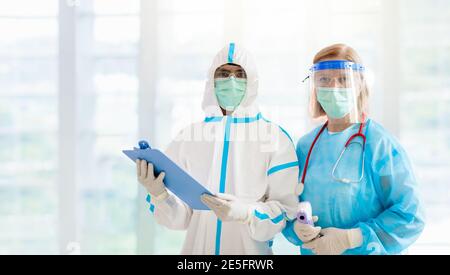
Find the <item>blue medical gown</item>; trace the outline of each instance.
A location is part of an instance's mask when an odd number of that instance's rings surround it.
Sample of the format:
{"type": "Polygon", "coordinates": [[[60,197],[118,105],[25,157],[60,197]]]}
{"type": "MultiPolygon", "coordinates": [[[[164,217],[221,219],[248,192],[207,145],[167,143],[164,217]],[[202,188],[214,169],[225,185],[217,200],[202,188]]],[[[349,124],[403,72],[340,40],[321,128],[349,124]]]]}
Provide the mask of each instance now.
{"type": "MultiPolygon", "coordinates": [[[[364,158],[364,177],[360,183],[343,183],[336,180],[332,177],[332,170],[342,151],[345,144],[350,137],[358,132],[359,125],[355,125],[340,133],[329,133],[327,129],[322,133],[312,152],[305,182],[305,189],[299,200],[311,202],[313,214],[319,217],[317,224],[323,228],[332,227],[345,229],[360,228],[363,235],[363,244],[357,248],[348,250],[343,254],[400,254],[418,238],[424,227],[424,218],[418,196],[417,183],[409,160],[406,153],[395,138],[391,135],[380,125],[370,119],[363,130],[367,138],[366,148],[364,158]]],[[[339,178],[358,179],[361,174],[362,158],[361,139],[357,139],[358,144],[352,144],[342,157],[336,169],[335,175],[339,178]]],[[[297,153],[301,171],[303,169],[310,146],[321,128],[319,127],[299,140],[297,147],[297,153]]],[[[283,232],[284,236],[295,245],[303,245],[293,230],[293,222],[289,222],[283,232]]],[[[301,254],[313,254],[311,250],[301,248],[301,254]]]]}

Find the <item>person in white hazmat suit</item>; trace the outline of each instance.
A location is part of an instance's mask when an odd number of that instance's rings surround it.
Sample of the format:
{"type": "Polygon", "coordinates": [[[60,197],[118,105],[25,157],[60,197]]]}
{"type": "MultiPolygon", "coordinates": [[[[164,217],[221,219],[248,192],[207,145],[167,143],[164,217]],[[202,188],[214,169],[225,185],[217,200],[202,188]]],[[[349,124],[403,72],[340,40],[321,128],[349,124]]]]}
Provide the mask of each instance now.
{"type": "Polygon", "coordinates": [[[181,254],[246,254],[259,255],[272,254],[271,244],[274,236],[283,230],[286,224],[286,220],[295,218],[298,202],[295,192],[298,182],[299,170],[295,148],[289,136],[283,129],[264,118],[255,103],[258,87],[258,79],[255,66],[249,54],[243,49],[231,43],[217,54],[210,69],[202,106],[206,114],[206,119],[200,123],[195,123],[183,130],[169,146],[165,153],[173,161],[212,192],[215,196],[203,195],[201,199],[212,211],[200,211],[194,210],[164,187],[164,172],[155,178],[152,164],[145,161],[137,161],[137,172],[139,181],[148,191],[147,200],[150,204],[150,209],[158,223],[170,229],[188,231],[181,254]]]}

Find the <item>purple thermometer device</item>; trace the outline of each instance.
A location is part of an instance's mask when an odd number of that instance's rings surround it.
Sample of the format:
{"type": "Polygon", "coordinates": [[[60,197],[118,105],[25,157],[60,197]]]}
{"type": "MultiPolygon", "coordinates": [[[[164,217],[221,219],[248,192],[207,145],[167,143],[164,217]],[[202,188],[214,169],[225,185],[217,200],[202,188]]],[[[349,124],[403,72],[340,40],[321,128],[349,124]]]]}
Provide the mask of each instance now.
{"type": "Polygon", "coordinates": [[[308,224],[312,226],[314,226],[314,222],[312,216],[312,208],[310,203],[308,202],[300,202],[298,206],[297,217],[297,221],[300,223],[304,224],[308,224]]]}

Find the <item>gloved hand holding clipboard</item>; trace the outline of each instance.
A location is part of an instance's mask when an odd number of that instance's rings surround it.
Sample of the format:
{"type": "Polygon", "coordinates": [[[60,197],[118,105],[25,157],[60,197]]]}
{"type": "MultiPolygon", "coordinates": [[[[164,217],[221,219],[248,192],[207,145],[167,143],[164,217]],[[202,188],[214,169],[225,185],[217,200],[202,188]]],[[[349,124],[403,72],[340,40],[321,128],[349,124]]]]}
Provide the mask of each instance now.
{"type": "Polygon", "coordinates": [[[171,192],[186,203],[190,207],[195,210],[210,210],[207,206],[202,203],[200,199],[202,194],[208,194],[212,195],[213,194],[209,191],[171,160],[163,153],[156,149],[152,149],[147,142],[143,141],[139,142],[139,148],[134,148],[134,150],[125,150],[122,152],[134,162],[139,159],[144,160],[154,165],[155,175],[165,171],[164,184],[171,192]]]}

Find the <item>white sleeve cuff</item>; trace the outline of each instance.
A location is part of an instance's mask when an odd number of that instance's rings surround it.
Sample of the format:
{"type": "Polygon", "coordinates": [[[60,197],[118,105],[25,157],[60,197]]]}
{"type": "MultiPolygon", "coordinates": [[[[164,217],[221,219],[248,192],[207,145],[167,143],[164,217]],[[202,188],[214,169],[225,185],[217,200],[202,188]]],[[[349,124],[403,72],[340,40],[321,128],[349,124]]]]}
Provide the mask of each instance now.
{"type": "Polygon", "coordinates": [[[247,216],[246,219],[245,219],[240,222],[246,225],[249,225],[252,219],[253,214],[255,207],[256,206],[249,205],[247,212],[247,216]]]}
{"type": "Polygon", "coordinates": [[[169,196],[169,193],[166,191],[164,191],[164,192],[157,196],[155,196],[151,194],[150,194],[154,200],[158,201],[159,202],[165,201],[169,196]]]}

